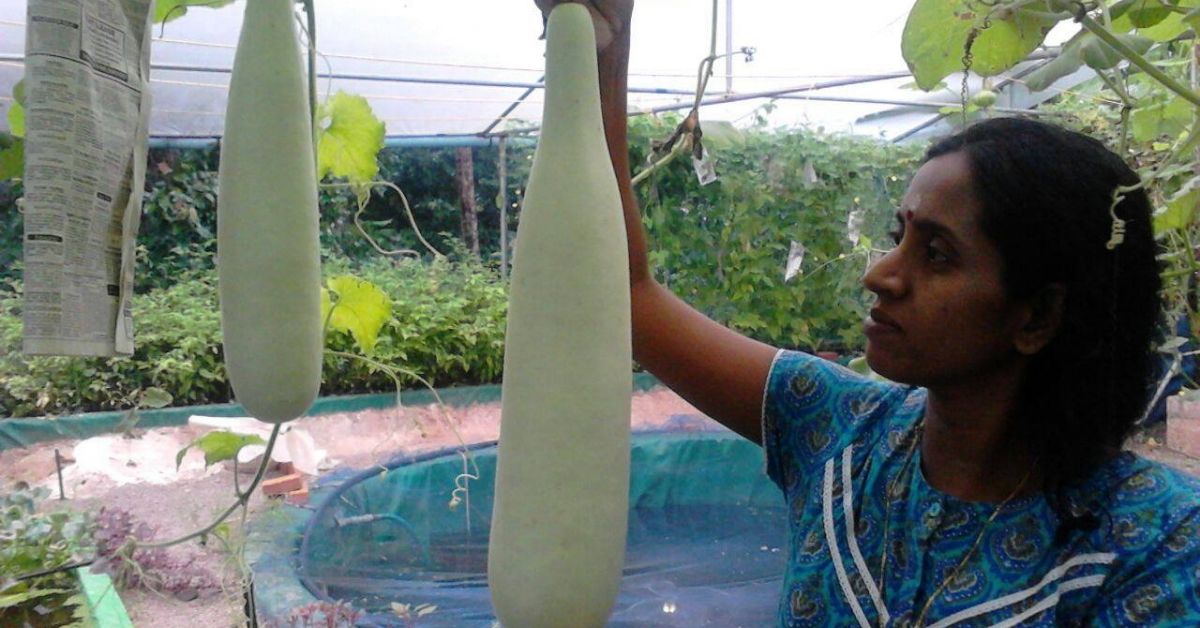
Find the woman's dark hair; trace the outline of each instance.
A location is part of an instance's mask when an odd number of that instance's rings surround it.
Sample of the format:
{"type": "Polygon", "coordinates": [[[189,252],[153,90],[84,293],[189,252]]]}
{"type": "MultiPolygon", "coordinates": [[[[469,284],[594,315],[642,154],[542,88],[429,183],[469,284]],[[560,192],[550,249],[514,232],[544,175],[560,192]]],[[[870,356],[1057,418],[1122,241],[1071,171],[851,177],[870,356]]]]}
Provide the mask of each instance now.
{"type": "Polygon", "coordinates": [[[950,153],[964,153],[970,164],[976,193],[982,205],[982,230],[998,247],[1003,263],[1003,283],[1010,298],[1034,298],[1051,283],[1066,286],[1062,325],[1056,337],[1032,359],[1021,389],[1019,435],[1041,445],[1041,456],[1050,486],[1061,486],[1086,475],[1118,451],[1145,408],[1155,371],[1151,343],[1160,320],[1160,281],[1149,201],[1142,189],[1122,191],[1114,213],[1125,222],[1124,242],[1111,249],[1106,246],[1114,232],[1110,213],[1118,187],[1138,185],[1138,175],[1099,141],[1073,131],[1028,119],[1000,118],[979,122],[929,147],[925,161],[950,153]]]}

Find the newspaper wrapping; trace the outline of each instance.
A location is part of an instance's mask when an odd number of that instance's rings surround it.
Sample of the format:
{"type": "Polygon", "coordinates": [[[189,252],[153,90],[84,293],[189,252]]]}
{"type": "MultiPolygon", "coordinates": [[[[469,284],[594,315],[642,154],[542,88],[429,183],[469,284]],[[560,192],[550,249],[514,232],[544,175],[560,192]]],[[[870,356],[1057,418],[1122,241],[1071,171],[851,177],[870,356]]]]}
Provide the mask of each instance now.
{"type": "Polygon", "coordinates": [[[149,64],[152,0],[28,0],[25,55],[26,133],[24,184],[24,353],[34,355],[112,356],[133,354],[132,296],[136,233],[139,224],[147,155],[150,106],[149,64]]]}

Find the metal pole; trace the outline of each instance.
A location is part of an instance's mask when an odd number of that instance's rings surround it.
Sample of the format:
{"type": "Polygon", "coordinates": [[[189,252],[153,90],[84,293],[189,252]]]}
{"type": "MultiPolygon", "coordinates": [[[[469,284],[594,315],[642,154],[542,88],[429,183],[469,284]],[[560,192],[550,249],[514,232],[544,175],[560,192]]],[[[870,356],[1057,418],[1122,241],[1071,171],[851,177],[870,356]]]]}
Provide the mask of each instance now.
{"type": "Polygon", "coordinates": [[[506,178],[507,171],[506,164],[506,153],[507,137],[502,135],[498,142],[498,167],[500,223],[500,267],[502,280],[507,284],[508,248],[507,209],[508,204],[506,178]]]}
{"type": "Polygon", "coordinates": [[[65,500],[65,494],[62,473],[62,467],[59,449],[55,448],[54,451],[55,460],[58,485],[60,492],[60,500],[65,500]]]}
{"type": "Polygon", "coordinates": [[[725,5],[726,10],[725,21],[725,35],[726,51],[725,60],[726,68],[725,93],[729,94],[733,92],[733,39],[732,35],[733,19],[733,11],[732,4],[733,0],[726,0],[725,5]]]}
{"type": "MultiPolygon", "coordinates": [[[[505,120],[510,113],[535,91],[536,87],[530,87],[520,96],[515,100],[490,124],[479,134],[482,135],[487,135],[497,126],[505,120]]],[[[539,85],[544,84],[545,75],[543,74],[537,81],[539,85]]]]}

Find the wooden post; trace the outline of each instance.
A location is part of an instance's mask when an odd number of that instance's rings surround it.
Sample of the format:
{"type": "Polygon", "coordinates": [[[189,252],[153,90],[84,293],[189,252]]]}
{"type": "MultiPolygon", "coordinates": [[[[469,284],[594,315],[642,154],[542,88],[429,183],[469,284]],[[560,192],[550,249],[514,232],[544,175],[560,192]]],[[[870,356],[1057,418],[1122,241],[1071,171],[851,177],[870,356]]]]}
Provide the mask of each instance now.
{"type": "Polygon", "coordinates": [[[475,200],[473,162],[471,147],[459,147],[456,151],[456,179],[460,202],[461,214],[462,236],[465,245],[472,254],[478,258],[480,253],[478,231],[477,210],[475,200]]]}

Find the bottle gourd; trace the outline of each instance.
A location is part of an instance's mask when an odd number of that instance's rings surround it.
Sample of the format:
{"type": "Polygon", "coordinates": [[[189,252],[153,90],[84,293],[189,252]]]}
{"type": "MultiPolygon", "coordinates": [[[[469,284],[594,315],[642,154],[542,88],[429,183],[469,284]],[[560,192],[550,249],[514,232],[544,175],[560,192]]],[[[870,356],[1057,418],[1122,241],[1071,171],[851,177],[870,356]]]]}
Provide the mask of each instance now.
{"type": "Polygon", "coordinates": [[[493,604],[501,624],[507,628],[603,627],[617,596],[624,559],[630,462],[631,340],[628,254],[620,199],[605,140],[599,98],[595,37],[590,13],[580,4],[563,4],[552,10],[547,24],[546,93],[542,128],[526,191],[514,256],[507,326],[496,488],[489,549],[488,577],[493,604]]]}
{"type": "Polygon", "coordinates": [[[231,79],[219,168],[217,262],[225,363],[236,400],[256,419],[278,424],[301,416],[313,402],[320,384],[322,355],[317,190],[310,112],[302,59],[295,26],[292,0],[251,0],[246,6],[231,79]]]}

